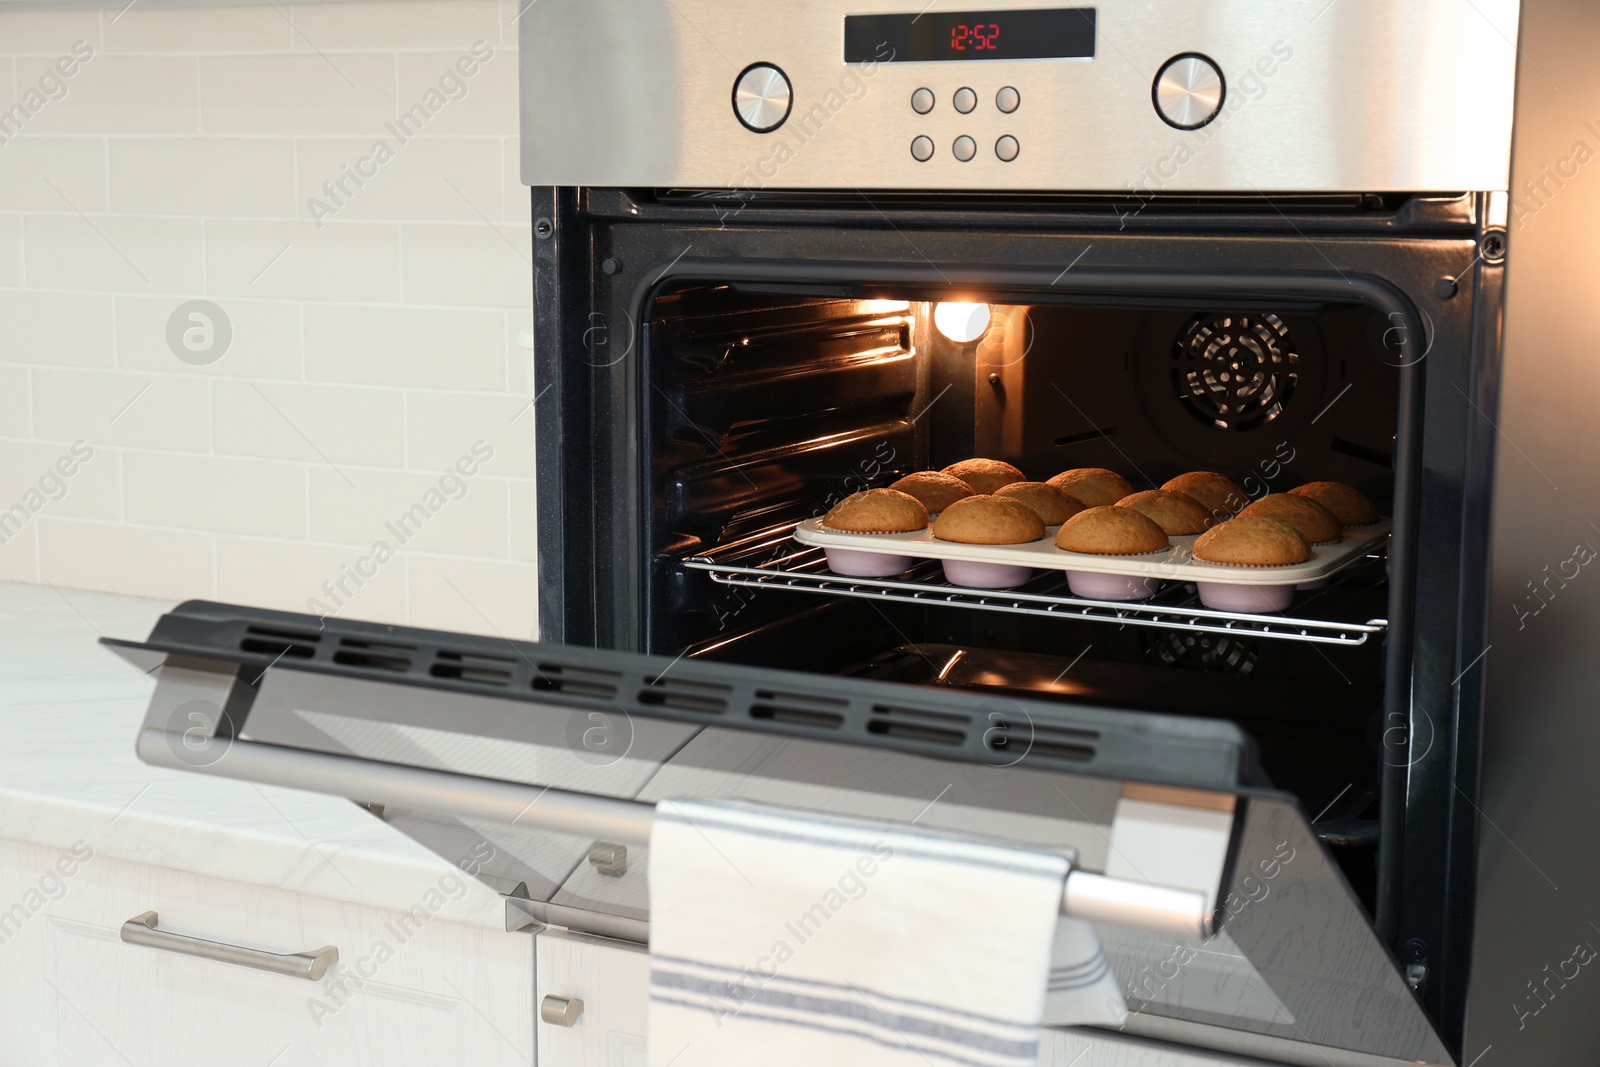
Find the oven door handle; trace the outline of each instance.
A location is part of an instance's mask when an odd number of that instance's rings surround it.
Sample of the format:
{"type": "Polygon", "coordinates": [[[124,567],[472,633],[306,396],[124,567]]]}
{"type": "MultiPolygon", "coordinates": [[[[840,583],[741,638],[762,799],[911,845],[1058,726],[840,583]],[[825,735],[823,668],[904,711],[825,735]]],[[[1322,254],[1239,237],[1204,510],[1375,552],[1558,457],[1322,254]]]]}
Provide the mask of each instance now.
{"type": "MultiPolygon", "coordinates": [[[[356,799],[363,802],[445,815],[462,816],[627,844],[648,845],[655,808],[651,803],[413,767],[225,737],[203,739],[146,727],[139,732],[137,754],[147,764],[356,799]]],[[[1196,891],[1114,878],[1075,869],[1068,873],[1060,911],[1070,917],[1134,927],[1172,936],[1202,940],[1211,933],[1211,917],[1204,894],[1196,891]]]]}

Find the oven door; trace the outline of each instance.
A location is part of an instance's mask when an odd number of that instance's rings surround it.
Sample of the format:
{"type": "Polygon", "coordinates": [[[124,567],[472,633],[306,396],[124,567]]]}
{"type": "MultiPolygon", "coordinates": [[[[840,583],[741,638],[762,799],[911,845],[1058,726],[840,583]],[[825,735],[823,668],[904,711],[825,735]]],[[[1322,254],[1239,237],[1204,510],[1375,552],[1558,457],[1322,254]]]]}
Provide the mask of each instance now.
{"type": "Polygon", "coordinates": [[[667,797],[736,797],[900,821],[1075,851],[1077,862],[1065,907],[1095,921],[1130,1006],[1124,1031],[1301,1063],[1313,1044],[1317,1062],[1454,1062],[1295,799],[1261,786],[1250,738],[1229,722],[1036,701],[567,646],[507,641],[190,601],[162,618],[146,641],[105,642],[157,682],[137,750],[151,764],[348,797],[507,896],[509,927],[541,922],[639,942],[648,941],[647,850],[650,804],[667,797]]]}

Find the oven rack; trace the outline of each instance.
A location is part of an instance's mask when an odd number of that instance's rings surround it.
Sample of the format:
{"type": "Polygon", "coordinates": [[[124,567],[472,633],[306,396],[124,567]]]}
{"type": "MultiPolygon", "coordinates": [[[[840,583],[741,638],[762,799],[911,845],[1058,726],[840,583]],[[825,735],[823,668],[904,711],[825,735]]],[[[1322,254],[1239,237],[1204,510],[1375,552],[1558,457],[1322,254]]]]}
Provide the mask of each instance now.
{"type": "MultiPolygon", "coordinates": [[[[823,550],[794,542],[786,529],[726,545],[685,559],[685,567],[706,573],[715,583],[728,586],[781,590],[1109,623],[1113,624],[1350,646],[1361,645],[1387,629],[1387,619],[1344,620],[1301,614],[1248,614],[1204,608],[1192,584],[1171,583],[1149,600],[1124,602],[1088,600],[1071,595],[1062,572],[1043,572],[1021,587],[1007,590],[974,589],[953,585],[944,580],[937,560],[921,560],[901,577],[881,579],[839,576],[828,570],[823,550]]],[[[1381,563],[1382,555],[1374,553],[1329,579],[1330,585],[1306,600],[1318,600],[1356,572],[1381,563]]]]}

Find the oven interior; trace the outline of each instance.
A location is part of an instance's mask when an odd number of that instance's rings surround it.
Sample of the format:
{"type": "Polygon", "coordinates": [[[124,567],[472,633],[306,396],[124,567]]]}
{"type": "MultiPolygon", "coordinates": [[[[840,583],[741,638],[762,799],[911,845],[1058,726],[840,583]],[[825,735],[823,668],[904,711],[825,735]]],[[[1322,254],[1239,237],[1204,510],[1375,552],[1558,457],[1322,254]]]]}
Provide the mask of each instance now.
{"type": "Polygon", "coordinates": [[[1075,467],[1110,467],[1144,490],[1191,469],[1225,472],[1255,497],[1321,479],[1353,483],[1393,516],[1404,375],[1390,316],[1361,302],[1137,294],[1109,298],[1056,292],[686,281],[651,294],[640,334],[645,377],[639,389],[650,559],[644,637],[653,653],[1232,720],[1255,738],[1265,779],[1297,796],[1370,913],[1374,904],[1388,598],[1386,554],[1376,552],[1320,589],[1300,591],[1279,620],[1193,616],[1193,587],[1170,586],[1155,599],[1171,610],[1118,613],[1076,602],[1056,572],[1042,572],[1019,590],[1033,599],[953,589],[930,562],[901,577],[897,596],[863,583],[830,580],[819,552],[791,541],[791,528],[852,492],[974,456],[1007,460],[1038,481],[1075,467]]]}

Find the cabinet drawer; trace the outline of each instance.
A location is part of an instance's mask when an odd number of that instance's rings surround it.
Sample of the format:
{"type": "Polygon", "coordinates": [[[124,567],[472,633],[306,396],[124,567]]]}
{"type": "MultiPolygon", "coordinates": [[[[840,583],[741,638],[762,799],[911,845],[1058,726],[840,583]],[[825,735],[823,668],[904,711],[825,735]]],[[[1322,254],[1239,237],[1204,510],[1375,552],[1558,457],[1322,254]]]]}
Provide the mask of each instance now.
{"type": "Polygon", "coordinates": [[[539,1020],[538,1025],[538,1067],[645,1067],[649,960],[644,947],[548,929],[539,933],[536,940],[536,1012],[546,996],[583,1000],[583,1011],[571,1026],[539,1020]]]}
{"type": "Polygon", "coordinates": [[[451,923],[431,913],[467,876],[443,871],[437,884],[419,886],[416,908],[400,913],[97,857],[79,863],[72,877],[50,879],[46,891],[27,896],[63,852],[8,842],[0,845],[0,899],[24,901],[5,930],[8,998],[0,998],[0,1026],[10,1065],[159,1063],[253,1067],[348,1063],[525,1065],[533,1058],[531,938],[451,923]],[[318,982],[122,942],[121,924],[146,911],[157,911],[161,931],[276,953],[306,952],[332,944],[339,959],[318,982]]]}

